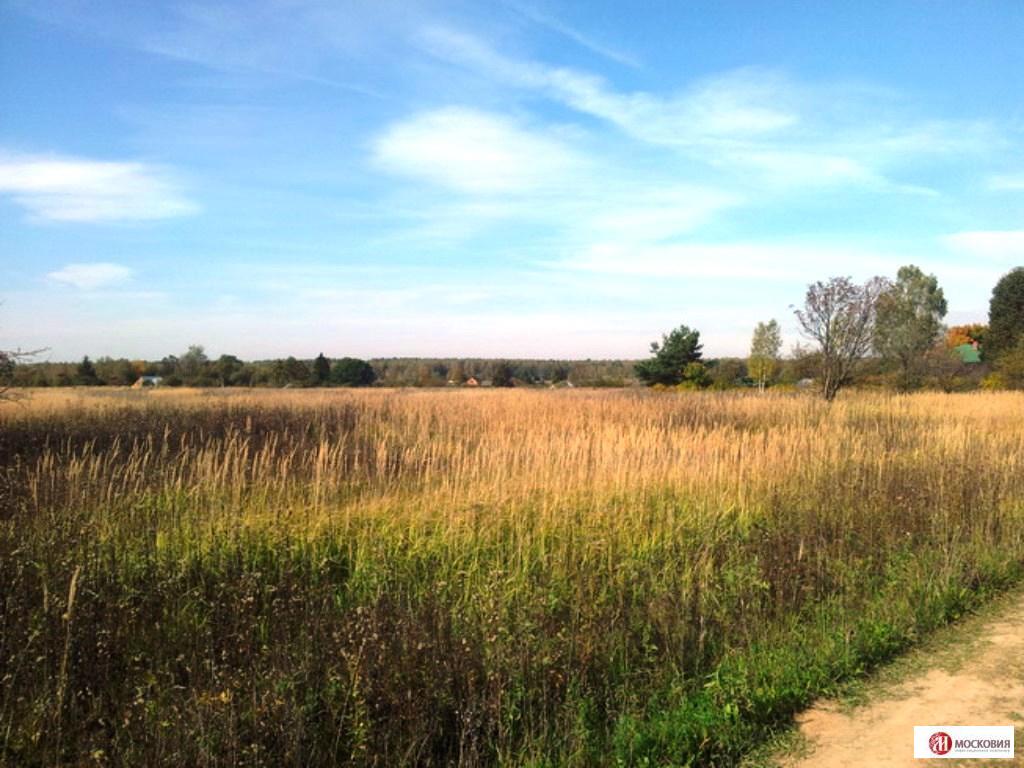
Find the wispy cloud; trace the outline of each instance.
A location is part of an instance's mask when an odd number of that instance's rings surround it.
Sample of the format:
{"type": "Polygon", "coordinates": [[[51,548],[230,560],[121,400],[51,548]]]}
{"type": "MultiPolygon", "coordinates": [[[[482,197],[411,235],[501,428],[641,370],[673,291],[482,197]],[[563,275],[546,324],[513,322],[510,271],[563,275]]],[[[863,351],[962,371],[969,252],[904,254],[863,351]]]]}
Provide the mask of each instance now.
{"type": "Polygon", "coordinates": [[[572,235],[576,241],[609,240],[622,243],[638,244],[663,241],[694,231],[725,210],[742,205],[746,201],[738,194],[714,187],[673,183],[654,184],[649,186],[620,181],[618,185],[612,183],[610,196],[579,200],[572,235]]]}
{"type": "Polygon", "coordinates": [[[1015,191],[1024,190],[1024,172],[1017,174],[1003,174],[990,176],[988,180],[988,185],[990,189],[1004,191],[1015,191]]]}
{"type": "Polygon", "coordinates": [[[594,244],[562,260],[550,263],[551,268],[636,277],[659,278],[686,278],[797,282],[808,279],[808,275],[853,273],[864,276],[888,273],[906,257],[835,244],[815,244],[752,242],[707,243],[701,242],[636,244],[610,241],[594,244]],[[815,264],[815,271],[809,274],[807,264],[815,264]]]}
{"type": "Polygon", "coordinates": [[[58,270],[49,273],[47,277],[56,282],[72,286],[81,290],[95,290],[125,283],[132,277],[133,271],[128,267],[114,263],[100,262],[98,263],[77,263],[69,264],[58,270]]]}
{"type": "Polygon", "coordinates": [[[19,2],[20,10],[46,23],[58,24],[101,40],[110,40],[153,55],[191,64],[216,73],[266,80],[292,80],[379,97],[373,87],[334,76],[323,64],[332,57],[345,56],[366,46],[368,41],[416,17],[406,3],[378,3],[363,9],[344,8],[335,3],[308,2],[259,2],[241,3],[213,0],[209,2],[137,3],[19,2]]]}
{"type": "Polygon", "coordinates": [[[557,140],[526,129],[507,118],[468,108],[448,108],[419,114],[390,126],[373,143],[374,158],[379,165],[390,171],[434,182],[458,191],[483,194],[530,191],[551,184],[581,164],[582,160],[569,148],[557,140]]]}
{"type": "Polygon", "coordinates": [[[997,143],[993,128],[981,122],[918,120],[908,117],[896,94],[880,89],[842,83],[812,84],[796,82],[779,71],[759,68],[741,68],[691,82],[677,93],[666,95],[645,91],[624,92],[614,88],[605,78],[586,72],[503,55],[476,36],[447,27],[429,26],[420,31],[419,42],[429,54],[510,87],[535,91],[576,111],[606,121],[641,142],[670,148],[718,167],[757,175],[760,180],[778,186],[837,184],[869,186],[884,191],[921,193],[921,186],[888,181],[887,173],[915,158],[939,154],[983,153],[997,143]]]}
{"type": "Polygon", "coordinates": [[[9,196],[35,218],[54,221],[85,222],[160,219],[191,214],[198,210],[197,204],[190,200],[164,170],[144,163],[99,161],[71,157],[23,155],[2,153],[0,157],[0,194],[9,196]]]}
{"type": "Polygon", "coordinates": [[[979,230],[954,233],[943,237],[945,243],[958,252],[995,262],[1005,262],[1008,266],[1018,264],[1024,260],[1024,230],[979,230]]]}
{"type": "Polygon", "coordinates": [[[541,63],[504,56],[475,36],[446,27],[431,26],[422,30],[419,39],[425,50],[443,60],[473,69],[508,85],[538,90],[578,111],[606,120],[644,141],[671,146],[688,146],[709,140],[769,133],[794,124],[800,119],[786,104],[791,99],[780,76],[768,71],[752,69],[741,70],[697,83],[684,93],[667,98],[643,91],[624,93],[615,90],[601,77],[574,69],[550,67],[541,63]]]}
{"type": "Polygon", "coordinates": [[[536,235],[526,243],[521,242],[515,249],[524,259],[534,247],[549,248],[610,239],[640,243],[659,241],[692,232],[723,211],[744,204],[743,195],[711,185],[679,182],[671,172],[637,170],[626,158],[569,148],[546,129],[527,127],[518,121],[498,115],[460,109],[426,113],[389,127],[374,143],[374,161],[386,170],[430,183],[440,188],[424,192],[415,188],[405,190],[387,208],[409,227],[393,229],[383,240],[410,239],[421,249],[432,246],[445,248],[489,230],[510,227],[536,235]]]}
{"type": "Polygon", "coordinates": [[[576,43],[589,51],[616,63],[635,68],[640,66],[639,62],[635,57],[597,41],[592,37],[548,14],[542,12],[533,6],[511,0],[506,0],[504,4],[536,24],[549,29],[576,43]]]}

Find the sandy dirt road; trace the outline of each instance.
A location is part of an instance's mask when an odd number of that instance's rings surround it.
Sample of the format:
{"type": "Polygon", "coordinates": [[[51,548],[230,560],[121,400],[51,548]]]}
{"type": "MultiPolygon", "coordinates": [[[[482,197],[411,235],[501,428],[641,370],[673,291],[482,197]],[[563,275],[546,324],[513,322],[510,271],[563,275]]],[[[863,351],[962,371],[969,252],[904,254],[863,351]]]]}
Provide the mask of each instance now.
{"type": "Polygon", "coordinates": [[[962,626],[949,629],[950,641],[937,650],[917,652],[911,670],[903,680],[871,683],[866,703],[852,708],[829,702],[818,704],[797,719],[806,749],[799,757],[779,759],[786,768],[899,768],[930,764],[938,766],[1024,766],[1024,593],[1019,593],[1002,604],[996,614],[967,620],[962,626]],[[913,759],[913,725],[1015,725],[1016,759],[920,760],[913,759]]]}

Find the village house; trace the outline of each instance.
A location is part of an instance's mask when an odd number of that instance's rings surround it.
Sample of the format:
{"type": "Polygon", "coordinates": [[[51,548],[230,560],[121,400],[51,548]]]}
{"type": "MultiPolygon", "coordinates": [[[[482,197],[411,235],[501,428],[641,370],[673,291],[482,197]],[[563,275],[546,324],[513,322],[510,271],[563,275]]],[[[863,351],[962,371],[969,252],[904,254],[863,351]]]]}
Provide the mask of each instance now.
{"type": "Polygon", "coordinates": [[[147,375],[142,375],[133,383],[131,388],[135,389],[139,389],[151,387],[156,387],[161,385],[163,379],[159,376],[147,375]]]}
{"type": "Polygon", "coordinates": [[[981,364],[980,351],[978,341],[958,345],[955,350],[963,364],[981,364]]]}

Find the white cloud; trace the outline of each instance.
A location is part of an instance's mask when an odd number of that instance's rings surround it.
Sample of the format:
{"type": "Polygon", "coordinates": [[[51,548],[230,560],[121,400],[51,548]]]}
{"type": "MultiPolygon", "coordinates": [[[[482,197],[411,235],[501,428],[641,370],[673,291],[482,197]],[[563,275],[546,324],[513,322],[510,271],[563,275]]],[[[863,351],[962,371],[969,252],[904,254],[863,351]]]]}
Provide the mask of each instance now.
{"type": "Polygon", "coordinates": [[[725,155],[729,160],[749,167],[787,184],[808,185],[832,183],[846,181],[860,182],[879,181],[878,175],[863,164],[850,157],[795,150],[769,150],[744,150],[729,152],[725,155]]]}
{"type": "Polygon", "coordinates": [[[593,209],[578,217],[580,222],[576,228],[580,235],[589,239],[596,238],[635,242],[657,242],[692,231],[721,211],[740,204],[741,200],[737,195],[714,188],[678,184],[635,188],[630,183],[619,189],[612,188],[610,196],[599,200],[593,209]]]}
{"type": "Polygon", "coordinates": [[[988,185],[990,189],[1011,191],[1024,190],[1024,173],[1017,174],[995,175],[988,178],[988,185]]]}
{"type": "Polygon", "coordinates": [[[528,130],[507,118],[472,109],[453,107],[419,114],[389,127],[374,143],[374,158],[379,165],[393,172],[423,179],[461,192],[483,194],[524,192],[556,184],[562,176],[579,168],[582,160],[559,141],[528,130]]]}
{"type": "Polygon", "coordinates": [[[473,69],[512,86],[538,90],[578,111],[606,120],[638,138],[656,144],[685,147],[716,137],[732,137],[770,133],[794,124],[800,118],[786,106],[790,98],[783,79],[775,73],[757,69],[742,69],[698,82],[687,92],[667,98],[644,92],[621,93],[611,88],[603,78],[573,69],[551,67],[531,61],[518,60],[501,55],[473,36],[444,27],[431,26],[423,30],[419,39],[428,52],[444,60],[473,69]]]}
{"type": "Polygon", "coordinates": [[[1024,230],[979,230],[961,232],[948,235],[943,238],[944,242],[953,249],[970,255],[993,261],[1006,262],[1007,264],[1024,262],[1024,230]]]}
{"type": "Polygon", "coordinates": [[[461,107],[450,107],[416,114],[385,129],[372,143],[372,161],[383,170],[436,184],[454,195],[432,193],[423,201],[422,190],[404,188],[388,207],[409,223],[409,229],[394,229],[378,242],[413,239],[421,249],[426,245],[444,247],[480,235],[484,230],[516,223],[532,227],[549,243],[578,243],[602,239],[656,241],[691,232],[723,210],[740,205],[745,197],[728,189],[706,184],[679,181],[688,175],[675,164],[652,168],[631,152],[624,156],[605,145],[590,146],[595,139],[582,131],[531,125],[507,116],[461,107]]]}
{"type": "Polygon", "coordinates": [[[91,290],[125,283],[131,278],[133,271],[125,266],[112,263],[98,262],[100,263],[79,263],[69,264],[59,270],[50,273],[46,276],[51,280],[73,286],[82,290],[91,290]]]}
{"type": "Polygon", "coordinates": [[[195,203],[186,198],[175,183],[162,170],[143,163],[99,161],[57,156],[32,156],[0,153],[0,195],[8,195],[34,217],[45,220],[79,222],[160,219],[190,214],[198,209],[195,203]]]}
{"type": "Polygon", "coordinates": [[[801,118],[794,108],[793,88],[777,73],[754,68],[745,68],[697,81],[684,91],[667,97],[645,92],[622,93],[614,90],[602,78],[568,69],[544,69],[547,87],[556,96],[574,108],[612,122],[628,133],[650,143],[679,147],[691,147],[717,141],[733,141],[747,137],[772,135],[798,124],[801,118]]]}
{"type": "Polygon", "coordinates": [[[887,173],[927,155],[959,155],[989,151],[1001,142],[993,129],[982,122],[915,120],[895,93],[846,83],[801,84],[776,71],[747,67],[695,81],[677,93],[665,95],[644,91],[620,92],[601,77],[589,73],[505,56],[475,37],[441,26],[422,29],[419,41],[429,54],[508,86],[535,91],[577,111],[607,121],[641,142],[672,148],[694,160],[730,170],[770,186],[860,185],[886,192],[933,193],[923,187],[889,181],[887,173]]]}

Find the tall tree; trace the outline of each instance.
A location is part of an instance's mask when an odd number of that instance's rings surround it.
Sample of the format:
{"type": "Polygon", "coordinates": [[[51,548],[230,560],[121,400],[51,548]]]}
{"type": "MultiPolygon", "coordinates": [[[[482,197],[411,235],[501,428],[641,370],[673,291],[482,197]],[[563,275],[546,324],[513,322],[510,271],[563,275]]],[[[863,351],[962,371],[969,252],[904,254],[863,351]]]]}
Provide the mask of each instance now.
{"type": "Polygon", "coordinates": [[[641,380],[650,385],[654,384],[675,385],[683,381],[687,364],[700,361],[702,346],[699,342],[699,331],[682,325],[663,336],[661,342],[651,342],[650,349],[653,357],[635,364],[635,373],[641,380]]]}
{"type": "Polygon", "coordinates": [[[1002,277],[993,290],[989,311],[989,328],[984,340],[983,353],[986,359],[994,360],[1002,354],[1013,349],[1024,334],[1024,267],[1017,267],[1002,277]]]}
{"type": "Polygon", "coordinates": [[[327,383],[330,375],[330,362],[321,351],[315,359],[312,366],[312,378],[315,386],[322,386],[327,383]]]}
{"type": "Polygon", "coordinates": [[[100,383],[93,363],[88,356],[84,356],[81,362],[77,365],[76,372],[75,383],[81,385],[96,385],[100,383]]]}
{"type": "Polygon", "coordinates": [[[202,345],[190,345],[186,353],[178,360],[178,372],[186,384],[191,384],[196,382],[204,372],[209,360],[202,345]]]}
{"type": "Polygon", "coordinates": [[[877,300],[880,294],[889,287],[889,281],[879,277],[872,278],[862,285],[855,284],[849,277],[834,277],[824,282],[818,281],[808,287],[803,308],[794,311],[804,336],[816,344],[820,355],[819,369],[822,393],[826,400],[831,401],[842,387],[850,382],[858,362],[871,349],[877,300]]]}
{"type": "Polygon", "coordinates": [[[244,368],[244,364],[240,359],[233,355],[227,354],[223,354],[212,364],[213,374],[219,382],[222,387],[238,383],[236,379],[240,371],[244,368]]]}
{"type": "Polygon", "coordinates": [[[752,340],[748,368],[749,374],[757,383],[759,391],[763,392],[769,380],[774,374],[782,344],[780,327],[777,321],[773,319],[767,323],[759,322],[755,328],[752,340]]]}
{"type": "Polygon", "coordinates": [[[917,266],[910,265],[899,268],[896,280],[878,296],[873,340],[874,348],[886,360],[894,363],[899,367],[902,387],[910,386],[914,371],[919,365],[927,351],[934,346],[942,331],[942,319],[947,313],[947,302],[935,276],[924,274],[917,266]]]}

